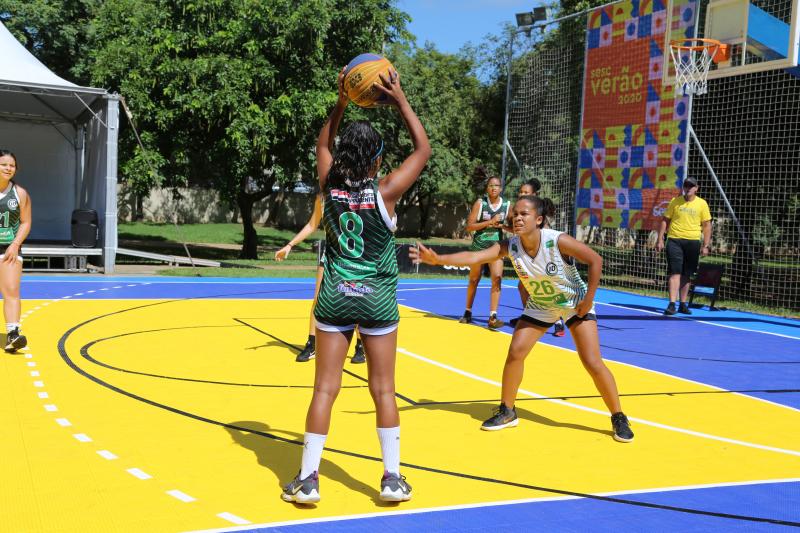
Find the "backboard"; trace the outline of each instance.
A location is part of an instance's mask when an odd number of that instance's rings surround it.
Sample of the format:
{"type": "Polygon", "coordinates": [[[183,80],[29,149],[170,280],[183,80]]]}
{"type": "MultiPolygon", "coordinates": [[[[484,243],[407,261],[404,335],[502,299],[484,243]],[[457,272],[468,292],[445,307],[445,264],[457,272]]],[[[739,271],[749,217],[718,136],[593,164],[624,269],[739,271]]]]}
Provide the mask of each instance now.
{"type": "MultiPolygon", "coordinates": [[[[800,78],[798,63],[798,47],[800,43],[800,26],[798,22],[798,0],[669,0],[667,13],[670,18],[665,37],[665,52],[670,41],[693,35],[697,37],[712,38],[731,45],[731,58],[727,61],[713,64],[707,78],[712,79],[770,70],[787,70],[800,78]]],[[[674,70],[669,53],[664,53],[664,83],[674,83],[674,70]]]]}

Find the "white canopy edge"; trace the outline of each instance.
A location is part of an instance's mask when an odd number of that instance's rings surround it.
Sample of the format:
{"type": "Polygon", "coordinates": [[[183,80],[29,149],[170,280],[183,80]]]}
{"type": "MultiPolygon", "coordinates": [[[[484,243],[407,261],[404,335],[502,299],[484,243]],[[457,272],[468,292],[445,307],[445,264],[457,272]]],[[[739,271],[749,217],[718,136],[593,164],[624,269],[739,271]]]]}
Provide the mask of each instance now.
{"type": "Polygon", "coordinates": [[[0,85],[26,87],[33,89],[50,91],[55,90],[61,91],[66,90],[79,93],[102,94],[107,91],[100,89],[81,87],[58,76],[51,71],[24,47],[10,32],[4,25],[0,22],[0,47],[3,59],[3,80],[0,80],[0,85]]]}

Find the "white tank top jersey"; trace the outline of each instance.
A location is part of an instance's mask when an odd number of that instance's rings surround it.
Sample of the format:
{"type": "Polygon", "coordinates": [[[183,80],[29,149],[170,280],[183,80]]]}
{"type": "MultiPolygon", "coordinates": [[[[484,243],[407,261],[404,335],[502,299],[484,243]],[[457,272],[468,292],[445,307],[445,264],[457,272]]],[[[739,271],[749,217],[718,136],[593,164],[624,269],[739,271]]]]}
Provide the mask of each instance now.
{"type": "Polygon", "coordinates": [[[508,253],[516,273],[530,295],[525,308],[543,310],[565,308],[575,308],[578,302],[584,298],[587,288],[575,265],[566,262],[559,251],[558,240],[563,232],[550,229],[540,229],[541,235],[539,249],[535,256],[530,256],[523,247],[518,235],[509,239],[508,253]]]}

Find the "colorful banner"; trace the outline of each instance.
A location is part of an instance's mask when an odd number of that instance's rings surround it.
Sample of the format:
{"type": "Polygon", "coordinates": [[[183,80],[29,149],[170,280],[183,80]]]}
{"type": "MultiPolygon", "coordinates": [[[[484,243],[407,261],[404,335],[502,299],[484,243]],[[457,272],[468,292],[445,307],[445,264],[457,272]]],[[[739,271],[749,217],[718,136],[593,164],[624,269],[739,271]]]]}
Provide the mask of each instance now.
{"type": "Polygon", "coordinates": [[[675,94],[672,85],[662,85],[662,71],[664,64],[666,24],[671,24],[673,39],[694,34],[695,2],[681,4],[673,8],[671,18],[661,0],[625,0],[590,13],[588,21],[582,122],[576,202],[577,225],[640,229],[655,229],[670,199],[679,193],[686,167],[688,98],[675,94]]]}

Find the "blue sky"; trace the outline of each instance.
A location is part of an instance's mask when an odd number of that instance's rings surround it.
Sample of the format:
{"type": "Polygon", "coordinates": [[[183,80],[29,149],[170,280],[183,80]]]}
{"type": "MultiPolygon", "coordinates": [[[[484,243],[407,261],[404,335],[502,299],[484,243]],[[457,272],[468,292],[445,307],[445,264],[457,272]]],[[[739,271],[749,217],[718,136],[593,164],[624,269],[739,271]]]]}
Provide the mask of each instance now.
{"type": "Polygon", "coordinates": [[[433,42],[438,50],[454,54],[467,42],[479,44],[487,33],[500,34],[505,23],[515,24],[515,13],[529,11],[541,2],[534,0],[398,0],[397,5],[400,9],[410,14],[413,19],[409,25],[410,31],[417,36],[417,43],[421,46],[427,41],[433,42]]]}

